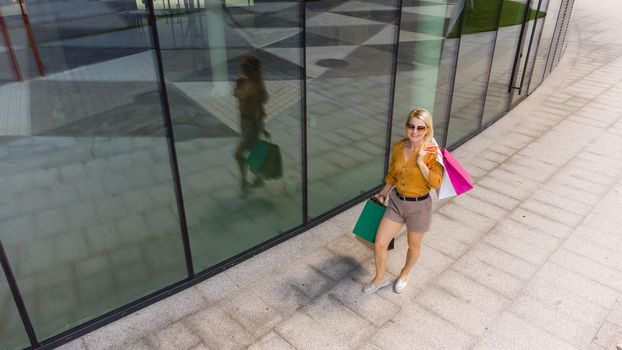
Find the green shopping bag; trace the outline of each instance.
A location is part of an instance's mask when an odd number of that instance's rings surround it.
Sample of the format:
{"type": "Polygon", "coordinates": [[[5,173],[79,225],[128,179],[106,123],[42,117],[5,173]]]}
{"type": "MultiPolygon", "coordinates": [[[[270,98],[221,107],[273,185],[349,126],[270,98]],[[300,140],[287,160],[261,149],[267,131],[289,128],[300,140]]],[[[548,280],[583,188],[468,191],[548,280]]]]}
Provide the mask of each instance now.
{"type": "MultiPolygon", "coordinates": [[[[375,241],[375,236],[381,220],[386,210],[386,206],[380,202],[374,197],[373,197],[368,200],[359,217],[354,227],[353,232],[358,240],[373,250],[373,244],[375,241]]],[[[394,249],[394,238],[389,245],[389,250],[394,249]]]]}
{"type": "Polygon", "coordinates": [[[257,141],[253,144],[246,162],[249,167],[255,174],[259,175],[264,179],[275,179],[283,177],[283,168],[280,149],[277,145],[257,138],[257,141]]]}

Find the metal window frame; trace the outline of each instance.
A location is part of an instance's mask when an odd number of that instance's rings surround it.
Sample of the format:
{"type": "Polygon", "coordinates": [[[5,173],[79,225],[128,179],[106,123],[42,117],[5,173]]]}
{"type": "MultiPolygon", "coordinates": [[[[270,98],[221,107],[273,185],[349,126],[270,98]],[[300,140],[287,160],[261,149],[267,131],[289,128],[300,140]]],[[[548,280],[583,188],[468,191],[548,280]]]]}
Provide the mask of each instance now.
{"type": "MultiPolygon", "coordinates": [[[[457,70],[457,65],[459,57],[461,43],[462,33],[464,21],[464,12],[465,0],[460,0],[459,6],[460,10],[460,15],[458,31],[457,36],[457,46],[451,62],[451,67],[453,68],[449,77],[449,82],[447,98],[447,106],[444,117],[445,125],[443,138],[440,144],[447,148],[447,143],[449,128],[451,120],[450,121],[452,107],[453,97],[455,85],[455,81],[457,70]]],[[[442,50],[441,52],[441,61],[442,59],[442,50]]],[[[442,40],[446,40],[446,36],[445,38],[442,40]]],[[[449,145],[450,147],[453,145],[449,145]]]]}
{"type": "Polygon", "coordinates": [[[393,116],[395,107],[395,96],[397,81],[397,71],[400,42],[401,23],[403,4],[403,0],[398,0],[398,3],[396,7],[397,19],[396,32],[394,38],[395,43],[393,53],[393,60],[391,70],[391,76],[389,84],[389,106],[387,118],[387,126],[385,148],[385,157],[383,174],[387,173],[389,169],[390,156],[392,143],[393,116]]]}
{"type": "Polygon", "coordinates": [[[490,79],[492,74],[492,68],[494,64],[494,60],[497,41],[499,31],[501,22],[501,17],[503,13],[504,3],[506,2],[502,1],[499,8],[497,15],[497,19],[496,30],[494,36],[494,41],[492,47],[492,52],[490,56],[490,62],[488,68],[488,72],[486,80],[486,90],[483,99],[481,109],[480,124],[479,129],[483,129],[482,128],[484,121],[484,114],[488,95],[490,79]]]}

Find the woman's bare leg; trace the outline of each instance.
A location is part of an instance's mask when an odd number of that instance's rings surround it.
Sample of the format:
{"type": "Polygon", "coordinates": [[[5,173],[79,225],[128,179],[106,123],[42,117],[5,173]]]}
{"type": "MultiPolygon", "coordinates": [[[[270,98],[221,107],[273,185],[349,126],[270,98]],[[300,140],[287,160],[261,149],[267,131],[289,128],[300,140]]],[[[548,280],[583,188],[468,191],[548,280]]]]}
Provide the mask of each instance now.
{"type": "Polygon", "coordinates": [[[414,266],[420,254],[421,246],[424,234],[423,232],[414,232],[408,231],[407,235],[408,241],[408,248],[405,265],[401,271],[400,276],[403,280],[407,280],[409,274],[411,270],[414,266]]]}
{"type": "Polygon", "coordinates": [[[383,281],[386,268],[388,253],[388,246],[390,242],[401,228],[403,224],[392,221],[386,218],[383,218],[377,231],[374,247],[374,253],[376,273],[373,283],[378,286],[383,281]]]}

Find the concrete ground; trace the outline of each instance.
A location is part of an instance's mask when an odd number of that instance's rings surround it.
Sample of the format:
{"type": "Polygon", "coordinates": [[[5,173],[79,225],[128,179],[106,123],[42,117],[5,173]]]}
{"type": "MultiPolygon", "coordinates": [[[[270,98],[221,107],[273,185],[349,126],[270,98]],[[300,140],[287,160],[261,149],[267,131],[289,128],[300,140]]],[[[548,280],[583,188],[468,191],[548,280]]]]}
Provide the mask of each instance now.
{"type": "MultiPolygon", "coordinates": [[[[351,229],[363,205],[357,206],[319,226],[191,288],[64,345],[61,349],[282,349],[611,349],[622,342],[622,255],[622,165],[622,73],[622,6],[607,0],[576,1],[566,55],[549,79],[517,108],[454,152],[475,178],[475,189],[459,198],[437,202],[431,232],[426,235],[420,260],[412,273],[407,291],[399,295],[386,288],[370,296],[361,295],[361,286],[373,276],[372,253],[352,238],[351,229]]],[[[401,267],[406,249],[405,236],[400,234],[390,258],[389,271],[395,277],[401,267]]]]}

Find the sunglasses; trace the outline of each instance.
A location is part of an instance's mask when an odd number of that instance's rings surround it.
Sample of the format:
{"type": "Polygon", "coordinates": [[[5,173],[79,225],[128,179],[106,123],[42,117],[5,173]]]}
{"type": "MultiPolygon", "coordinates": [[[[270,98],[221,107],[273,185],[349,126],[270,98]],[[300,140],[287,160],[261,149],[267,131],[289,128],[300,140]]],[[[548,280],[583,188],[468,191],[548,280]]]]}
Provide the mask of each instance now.
{"type": "Polygon", "coordinates": [[[427,126],[419,126],[412,124],[409,123],[405,125],[407,128],[412,130],[415,129],[418,131],[422,131],[427,129],[427,126]]]}

